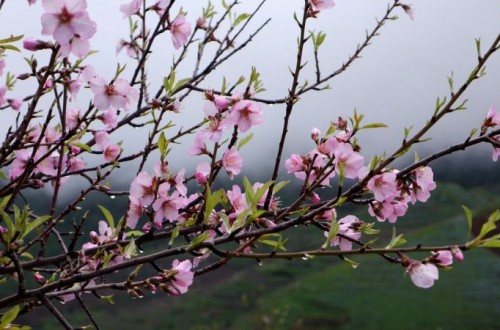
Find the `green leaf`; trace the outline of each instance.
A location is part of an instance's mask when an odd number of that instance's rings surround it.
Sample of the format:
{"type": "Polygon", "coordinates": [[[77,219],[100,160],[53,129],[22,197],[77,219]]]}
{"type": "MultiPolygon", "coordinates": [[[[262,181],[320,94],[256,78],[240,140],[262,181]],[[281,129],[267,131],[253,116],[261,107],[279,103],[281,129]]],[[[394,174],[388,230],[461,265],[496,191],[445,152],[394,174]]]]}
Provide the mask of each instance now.
{"type": "Polygon", "coordinates": [[[8,38],[4,39],[0,39],[0,44],[10,43],[15,42],[21,40],[24,36],[25,35],[13,36],[12,35],[8,38]]]}
{"type": "Polygon", "coordinates": [[[71,145],[79,148],[84,150],[88,152],[92,152],[92,149],[87,145],[83,143],[76,143],[72,142],[71,145]]]}
{"type": "Polygon", "coordinates": [[[131,239],[131,240],[127,245],[124,250],[124,254],[125,258],[129,259],[135,256],[137,256],[137,246],[134,239],[131,239]]]}
{"type": "Polygon", "coordinates": [[[219,190],[213,193],[212,193],[210,188],[208,187],[207,186],[206,196],[205,209],[204,220],[206,224],[209,220],[210,215],[213,209],[220,203],[225,199],[225,194],[223,189],[219,189],[219,190]]]}
{"type": "Polygon", "coordinates": [[[166,140],[164,132],[161,132],[159,137],[158,140],[158,147],[160,151],[161,155],[162,159],[166,153],[167,148],[168,144],[168,141],[166,140]]]}
{"type": "Polygon", "coordinates": [[[136,230],[131,230],[133,231],[128,231],[125,236],[128,238],[129,237],[135,237],[142,236],[144,233],[142,231],[136,230]]]}
{"type": "Polygon", "coordinates": [[[237,146],[237,150],[239,150],[245,145],[253,138],[254,134],[255,133],[252,133],[241,139],[237,146]]]}
{"type": "Polygon", "coordinates": [[[208,232],[205,232],[200,235],[199,235],[192,241],[190,245],[187,249],[188,251],[192,251],[193,250],[207,239],[211,236],[210,235],[208,232]]]}
{"type": "Polygon", "coordinates": [[[20,49],[18,47],[11,45],[0,45],[0,48],[6,50],[12,50],[18,52],[20,52],[20,49]]]}
{"type": "Polygon", "coordinates": [[[15,231],[14,224],[11,218],[5,211],[1,210],[0,211],[0,215],[1,215],[3,220],[7,226],[8,231],[7,242],[7,246],[10,242],[10,238],[13,237],[15,231]]]}
{"type": "Polygon", "coordinates": [[[114,302],[112,298],[113,298],[113,295],[103,296],[101,295],[99,298],[106,301],[111,304],[114,304],[114,302]]]}
{"type": "Polygon", "coordinates": [[[464,205],[462,205],[463,211],[464,209],[465,214],[468,224],[468,238],[469,240],[471,235],[472,229],[472,223],[473,219],[472,212],[469,208],[464,205]]]}
{"type": "Polygon", "coordinates": [[[488,219],[483,225],[479,234],[476,239],[481,239],[485,236],[492,231],[496,229],[496,223],[500,218],[500,210],[497,210],[491,214],[488,219]]]}
{"type": "Polygon", "coordinates": [[[169,242],[169,246],[172,246],[174,242],[174,241],[179,235],[180,229],[177,225],[172,232],[171,235],[171,237],[169,242]]]}
{"type": "Polygon", "coordinates": [[[379,128],[385,128],[389,127],[385,124],[381,123],[370,123],[372,124],[368,124],[361,127],[360,129],[364,129],[379,128]]]}
{"type": "Polygon", "coordinates": [[[193,78],[186,78],[182,79],[177,82],[172,90],[173,90],[173,93],[177,92],[180,88],[181,87],[186,83],[190,81],[193,78]]]}
{"type": "Polygon", "coordinates": [[[2,316],[0,320],[0,328],[3,329],[7,329],[7,325],[8,325],[13,322],[16,318],[20,310],[20,309],[19,305],[16,305],[5,312],[2,316]]]}
{"type": "Polygon", "coordinates": [[[37,228],[47,221],[51,219],[52,219],[52,217],[48,215],[40,217],[39,217],[29,223],[26,227],[22,234],[21,238],[23,238],[36,228],[37,228]]]}
{"type": "Polygon", "coordinates": [[[249,18],[252,15],[245,13],[238,15],[235,20],[233,24],[232,23],[232,27],[235,27],[243,21],[249,18]]]}
{"type": "Polygon", "coordinates": [[[104,206],[100,205],[98,205],[98,206],[103,214],[105,218],[108,223],[109,227],[114,228],[115,228],[114,221],[112,214],[104,206]]]}
{"type": "Polygon", "coordinates": [[[403,236],[403,234],[396,235],[396,229],[397,228],[393,227],[392,238],[389,244],[384,248],[389,249],[391,249],[397,246],[405,244],[407,241],[403,236]]]}

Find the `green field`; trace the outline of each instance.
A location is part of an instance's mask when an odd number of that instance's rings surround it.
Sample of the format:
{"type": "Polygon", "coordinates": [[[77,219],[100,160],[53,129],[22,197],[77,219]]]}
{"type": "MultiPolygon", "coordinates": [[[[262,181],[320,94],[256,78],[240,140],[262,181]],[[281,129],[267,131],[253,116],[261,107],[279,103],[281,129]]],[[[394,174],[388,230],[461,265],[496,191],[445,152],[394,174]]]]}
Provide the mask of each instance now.
{"type": "MultiPolygon", "coordinates": [[[[498,255],[489,250],[479,249],[465,253],[465,262],[455,262],[451,271],[440,270],[440,278],[430,290],[415,288],[401,266],[391,264],[375,255],[352,257],[361,265],[356,269],[338,258],[328,257],[294,261],[268,260],[260,266],[250,260],[236,260],[224,269],[198,278],[186,296],[173,297],[160,293],[133,300],[118,294],[112,306],[89,295],[82,296],[91,307],[93,314],[103,329],[336,329],[498,329],[500,309],[500,266],[498,255]]],[[[410,244],[463,243],[468,227],[459,204],[466,204],[479,212],[500,207],[500,195],[498,187],[466,189],[456,184],[441,184],[430,202],[410,209],[408,216],[398,221],[398,232],[404,232],[410,244]]],[[[290,234],[299,247],[316,247],[322,243],[323,237],[317,237],[317,231],[301,230],[290,234]]],[[[58,329],[58,324],[49,318],[45,310],[41,309],[21,321],[32,324],[35,329],[58,329]]],[[[74,303],[62,307],[73,324],[89,324],[74,303]]],[[[382,237],[378,245],[385,246],[389,239],[382,237]]],[[[383,223],[379,226],[390,229],[391,225],[383,223]]]]}

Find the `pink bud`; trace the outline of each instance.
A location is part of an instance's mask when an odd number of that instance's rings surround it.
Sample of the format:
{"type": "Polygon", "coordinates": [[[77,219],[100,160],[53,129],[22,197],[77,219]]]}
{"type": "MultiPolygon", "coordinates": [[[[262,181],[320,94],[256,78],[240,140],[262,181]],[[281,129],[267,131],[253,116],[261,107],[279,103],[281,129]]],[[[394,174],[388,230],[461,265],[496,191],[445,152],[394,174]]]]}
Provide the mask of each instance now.
{"type": "Polygon", "coordinates": [[[52,88],[53,84],[53,81],[50,79],[48,79],[45,83],[43,87],[45,87],[43,88],[47,90],[51,88],[52,88]]]}
{"type": "Polygon", "coordinates": [[[318,128],[314,127],[311,131],[311,137],[313,141],[318,142],[319,138],[319,137],[321,134],[320,130],[318,128]]]}
{"type": "Polygon", "coordinates": [[[20,110],[22,103],[23,102],[19,99],[7,99],[7,101],[13,110],[18,111],[20,110]]]}
{"type": "Polygon", "coordinates": [[[23,47],[27,50],[32,51],[36,51],[44,49],[47,49],[51,47],[51,45],[47,42],[30,38],[27,38],[23,40],[23,47]]]}
{"type": "Polygon", "coordinates": [[[463,261],[464,259],[463,253],[459,247],[457,246],[455,246],[451,248],[451,252],[454,254],[454,258],[459,261],[463,261]]]}
{"type": "Polygon", "coordinates": [[[46,281],[44,277],[39,272],[35,272],[33,275],[34,278],[37,283],[42,284],[42,285],[46,283],[46,281]]]}

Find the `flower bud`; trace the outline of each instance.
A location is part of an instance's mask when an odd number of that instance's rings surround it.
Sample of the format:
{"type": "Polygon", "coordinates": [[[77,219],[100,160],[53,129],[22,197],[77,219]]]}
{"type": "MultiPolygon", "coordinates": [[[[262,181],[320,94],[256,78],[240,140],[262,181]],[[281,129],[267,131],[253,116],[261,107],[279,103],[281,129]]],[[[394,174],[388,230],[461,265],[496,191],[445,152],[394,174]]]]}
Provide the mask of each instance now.
{"type": "Polygon", "coordinates": [[[44,285],[46,283],[46,279],[38,272],[35,272],[33,275],[34,280],[38,283],[42,285],[44,285]]]}
{"type": "Polygon", "coordinates": [[[40,40],[36,40],[31,38],[27,38],[23,40],[23,48],[30,51],[36,51],[50,48],[51,47],[50,43],[40,40]]]}
{"type": "Polygon", "coordinates": [[[311,137],[313,141],[317,143],[319,140],[319,136],[321,135],[321,131],[318,128],[314,127],[311,131],[311,137]]]}
{"type": "Polygon", "coordinates": [[[10,105],[13,110],[18,111],[20,110],[22,104],[22,100],[18,99],[7,99],[8,104],[10,105]]]}
{"type": "Polygon", "coordinates": [[[19,80],[25,80],[29,78],[30,76],[31,78],[31,74],[29,73],[22,73],[24,74],[19,74],[16,78],[19,80]]]}

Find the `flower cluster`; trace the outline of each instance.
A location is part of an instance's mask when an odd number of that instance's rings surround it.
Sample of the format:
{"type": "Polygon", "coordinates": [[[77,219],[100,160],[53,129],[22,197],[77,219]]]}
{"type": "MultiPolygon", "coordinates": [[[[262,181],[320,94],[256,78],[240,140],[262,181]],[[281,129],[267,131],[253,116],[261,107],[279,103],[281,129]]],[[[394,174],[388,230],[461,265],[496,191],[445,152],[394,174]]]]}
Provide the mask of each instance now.
{"type": "Polygon", "coordinates": [[[81,58],[86,56],[90,50],[90,46],[89,39],[96,33],[96,24],[90,18],[87,11],[87,5],[86,0],[42,0],[42,5],[45,12],[41,17],[42,31],[42,35],[52,35],[54,39],[59,43],[61,56],[66,57],[71,53],[81,58]]]}

